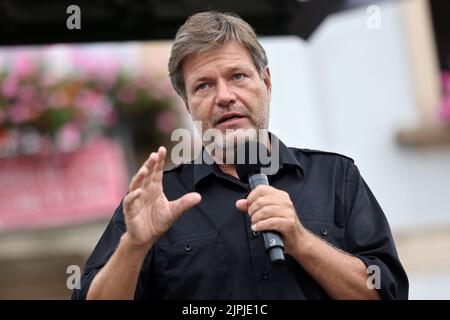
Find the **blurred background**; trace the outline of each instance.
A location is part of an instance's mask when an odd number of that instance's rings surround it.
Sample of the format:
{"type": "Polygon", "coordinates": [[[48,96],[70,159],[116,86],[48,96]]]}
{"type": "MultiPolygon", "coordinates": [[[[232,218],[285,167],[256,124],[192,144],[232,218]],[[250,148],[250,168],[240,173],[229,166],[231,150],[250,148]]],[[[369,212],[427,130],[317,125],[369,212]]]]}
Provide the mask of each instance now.
{"type": "Polygon", "coordinates": [[[319,149],[342,153],[352,157],[380,203],[391,225],[401,260],[410,279],[410,299],[450,299],[450,2],[441,0],[358,1],[330,0],[214,1],[182,0],[166,3],[156,0],[122,1],[78,1],[78,9],[63,1],[0,0],[0,299],[69,299],[71,292],[66,283],[73,266],[82,267],[124,194],[130,178],[150,152],[162,144],[171,149],[177,141],[171,141],[172,130],[184,127],[192,131],[192,124],[183,104],[171,87],[167,71],[171,42],[177,29],[190,14],[211,9],[236,12],[253,25],[268,55],[273,85],[270,127],[286,144],[302,148],[319,149]]]}

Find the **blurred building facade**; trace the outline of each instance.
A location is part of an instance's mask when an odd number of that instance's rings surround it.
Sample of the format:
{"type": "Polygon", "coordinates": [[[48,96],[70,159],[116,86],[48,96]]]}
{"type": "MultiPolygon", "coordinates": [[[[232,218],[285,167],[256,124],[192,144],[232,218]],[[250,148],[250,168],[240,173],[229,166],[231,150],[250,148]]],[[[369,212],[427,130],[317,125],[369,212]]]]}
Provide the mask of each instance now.
{"type": "Polygon", "coordinates": [[[448,120],[441,117],[442,99],[440,84],[441,75],[431,28],[431,19],[426,1],[412,0],[378,5],[381,18],[379,28],[369,29],[368,24],[370,14],[364,7],[329,17],[308,43],[297,39],[265,39],[263,43],[268,50],[273,79],[273,96],[271,114],[271,126],[289,144],[305,148],[330,150],[351,156],[383,208],[397,240],[398,250],[410,278],[412,299],[450,299],[450,202],[450,152],[448,120]],[[412,136],[407,145],[398,139],[399,132],[412,136]],[[423,139],[417,141],[413,138],[418,132],[423,139]]]}
{"type": "MultiPolygon", "coordinates": [[[[399,254],[410,279],[410,299],[450,299],[450,177],[450,144],[445,143],[447,120],[441,117],[440,71],[432,32],[429,8],[426,0],[410,0],[381,3],[371,8],[360,8],[330,16],[308,42],[295,37],[268,37],[260,39],[267,52],[272,76],[273,90],[270,127],[286,144],[303,148],[319,149],[337,152],[352,157],[384,210],[396,238],[399,254]],[[418,133],[426,139],[418,144],[412,137],[418,133]],[[398,138],[400,133],[411,143],[398,138]],[[437,137],[430,133],[437,130],[437,137]]],[[[109,220],[105,218],[90,223],[35,231],[0,234],[0,298],[48,298],[65,299],[71,296],[66,284],[68,265],[77,265],[82,267],[87,256],[93,249],[109,220]]],[[[139,52],[148,63],[147,68],[166,65],[171,42],[166,42],[157,49],[148,47],[139,52]]]]}

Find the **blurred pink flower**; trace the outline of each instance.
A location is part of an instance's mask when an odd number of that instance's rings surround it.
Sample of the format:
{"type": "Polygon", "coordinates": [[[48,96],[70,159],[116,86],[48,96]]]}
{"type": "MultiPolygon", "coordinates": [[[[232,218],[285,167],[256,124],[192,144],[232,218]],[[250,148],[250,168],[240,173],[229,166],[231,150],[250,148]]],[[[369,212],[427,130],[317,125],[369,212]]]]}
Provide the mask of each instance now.
{"type": "Polygon", "coordinates": [[[136,89],[130,86],[125,86],[119,90],[116,97],[119,102],[126,104],[132,104],[136,98],[136,89]]]}
{"type": "Polygon", "coordinates": [[[96,73],[96,76],[100,81],[103,90],[107,90],[111,89],[116,83],[119,69],[119,65],[116,60],[108,56],[103,58],[98,65],[98,69],[96,73]]]}
{"type": "Polygon", "coordinates": [[[98,120],[103,123],[104,122],[108,122],[110,117],[114,110],[107,97],[103,95],[98,95],[96,101],[88,111],[91,118],[94,118],[98,120]]]}
{"type": "Polygon", "coordinates": [[[70,152],[76,150],[81,144],[81,134],[79,129],[75,124],[69,123],[62,128],[58,131],[56,138],[56,145],[58,149],[63,152],[70,152]]]}
{"type": "Polygon", "coordinates": [[[175,95],[176,94],[169,80],[163,79],[159,79],[161,80],[154,82],[153,94],[155,98],[161,100],[175,95]]]}
{"type": "Polygon", "coordinates": [[[151,78],[149,74],[141,74],[136,77],[135,82],[136,86],[142,89],[147,89],[147,90],[151,89],[154,85],[154,79],[151,78]]]}
{"type": "Polygon", "coordinates": [[[40,77],[40,84],[45,87],[50,87],[54,85],[60,80],[54,73],[48,71],[43,73],[42,73],[40,77]]]}
{"type": "Polygon", "coordinates": [[[19,100],[23,103],[30,103],[36,99],[37,93],[36,89],[32,85],[26,84],[28,85],[24,85],[19,88],[19,92],[18,96],[19,100]]]}
{"type": "Polygon", "coordinates": [[[72,52],[72,58],[74,63],[75,69],[87,79],[94,79],[99,80],[100,84],[103,89],[107,90],[111,88],[116,84],[119,67],[119,63],[113,55],[109,54],[103,54],[100,56],[92,56],[91,54],[75,49],[72,52]]]}
{"type": "Polygon", "coordinates": [[[443,119],[450,122],[450,95],[444,97],[442,102],[440,115],[442,119],[443,119]]]}
{"type": "MultiPolygon", "coordinates": [[[[139,103],[151,103],[155,100],[164,100],[175,96],[169,80],[165,77],[160,77],[157,68],[150,70],[139,69],[129,74],[126,69],[121,69],[128,61],[123,61],[122,54],[118,55],[103,48],[80,48],[70,48],[55,56],[55,65],[49,57],[38,60],[42,56],[31,50],[14,52],[7,67],[11,71],[0,83],[0,96],[5,97],[7,105],[0,112],[0,127],[5,121],[12,122],[15,129],[20,132],[29,127],[36,125],[43,143],[38,143],[45,154],[46,149],[51,150],[50,146],[45,147],[44,139],[55,148],[65,152],[72,151],[82,145],[90,136],[103,133],[117,122],[117,108],[113,104],[122,104],[131,109],[139,103]],[[56,122],[52,128],[63,126],[56,134],[45,127],[49,120],[56,122]],[[71,107],[61,112],[44,112],[48,109],[71,107]],[[65,68],[57,68],[59,62],[64,64],[65,68]],[[65,63],[63,59],[72,60],[73,64],[65,63]],[[39,122],[32,122],[38,118],[39,122]]],[[[157,114],[155,124],[161,132],[170,133],[178,123],[177,113],[169,109],[164,109],[168,111],[157,114]]],[[[26,150],[35,150],[33,147],[26,150]]]]}
{"type": "Polygon", "coordinates": [[[5,106],[0,106],[0,126],[6,121],[6,117],[4,109],[5,109],[5,106]]]}
{"type": "Polygon", "coordinates": [[[42,113],[47,107],[47,102],[41,99],[35,99],[37,100],[33,100],[31,104],[33,107],[33,108],[37,114],[38,115],[42,113]]]}
{"type": "Polygon", "coordinates": [[[2,92],[3,96],[7,98],[11,98],[14,97],[18,89],[18,81],[16,77],[13,75],[11,74],[7,76],[2,85],[2,92]]]}
{"type": "Polygon", "coordinates": [[[22,104],[16,104],[12,106],[11,105],[9,112],[9,118],[12,123],[17,124],[21,124],[26,122],[32,119],[33,117],[33,113],[31,109],[26,105],[22,104]]]}
{"type": "Polygon", "coordinates": [[[56,108],[60,108],[68,106],[70,102],[70,100],[66,92],[61,90],[60,90],[53,92],[48,98],[48,106],[51,107],[56,108]]]}
{"type": "Polygon", "coordinates": [[[96,94],[94,91],[87,88],[84,88],[79,92],[75,99],[75,105],[82,108],[89,108],[95,100],[95,96],[96,94]]]}
{"type": "Polygon", "coordinates": [[[445,70],[442,74],[441,80],[442,82],[443,96],[441,104],[440,115],[442,119],[446,121],[450,121],[450,72],[446,71],[445,70]]]}
{"type": "Polygon", "coordinates": [[[82,109],[88,119],[93,121],[97,121],[110,125],[116,123],[116,119],[114,109],[110,102],[109,97],[104,94],[96,92],[92,90],[87,89],[83,89],[78,95],[75,100],[75,106],[82,109]]]}
{"type": "Polygon", "coordinates": [[[86,112],[95,112],[94,108],[96,108],[101,104],[106,102],[103,101],[105,97],[101,94],[93,90],[87,89],[82,89],[76,98],[75,101],[76,106],[82,109],[86,112]]]}
{"type": "Polygon", "coordinates": [[[78,51],[79,50],[73,50],[72,55],[73,60],[76,70],[81,71],[80,73],[85,73],[94,74],[96,71],[96,60],[91,57],[78,51]]]}
{"type": "Polygon", "coordinates": [[[163,132],[167,134],[172,132],[175,128],[177,124],[177,119],[174,113],[169,111],[164,111],[166,112],[161,112],[157,117],[157,122],[156,124],[158,129],[163,132]]]}
{"type": "Polygon", "coordinates": [[[37,67],[36,63],[35,62],[30,55],[23,53],[19,53],[15,58],[13,64],[13,69],[15,73],[18,78],[23,79],[28,77],[36,71],[37,67]]]}

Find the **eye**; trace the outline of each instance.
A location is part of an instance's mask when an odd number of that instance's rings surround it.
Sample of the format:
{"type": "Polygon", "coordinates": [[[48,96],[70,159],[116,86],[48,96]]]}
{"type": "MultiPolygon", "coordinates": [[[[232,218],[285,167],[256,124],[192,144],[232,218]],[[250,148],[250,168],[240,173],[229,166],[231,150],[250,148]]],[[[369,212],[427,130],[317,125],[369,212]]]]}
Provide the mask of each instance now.
{"type": "Polygon", "coordinates": [[[233,77],[234,80],[240,80],[244,79],[245,75],[241,73],[236,73],[238,74],[234,74],[233,77]]]}
{"type": "Polygon", "coordinates": [[[207,84],[209,83],[204,82],[206,83],[202,83],[196,87],[195,91],[202,90],[203,90],[207,89],[209,85],[207,84]]]}

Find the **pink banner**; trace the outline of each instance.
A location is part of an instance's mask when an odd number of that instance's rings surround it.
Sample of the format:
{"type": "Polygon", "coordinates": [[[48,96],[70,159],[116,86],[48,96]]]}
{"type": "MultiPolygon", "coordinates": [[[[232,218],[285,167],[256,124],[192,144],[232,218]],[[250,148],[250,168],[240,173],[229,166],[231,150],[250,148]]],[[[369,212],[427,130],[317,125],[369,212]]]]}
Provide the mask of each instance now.
{"type": "Polygon", "coordinates": [[[99,138],[91,141],[78,150],[69,154],[62,154],[52,157],[21,157],[0,159],[0,231],[58,226],[68,224],[86,222],[104,217],[110,217],[122,198],[125,194],[128,181],[127,167],[122,146],[116,141],[104,138],[99,138]]]}

